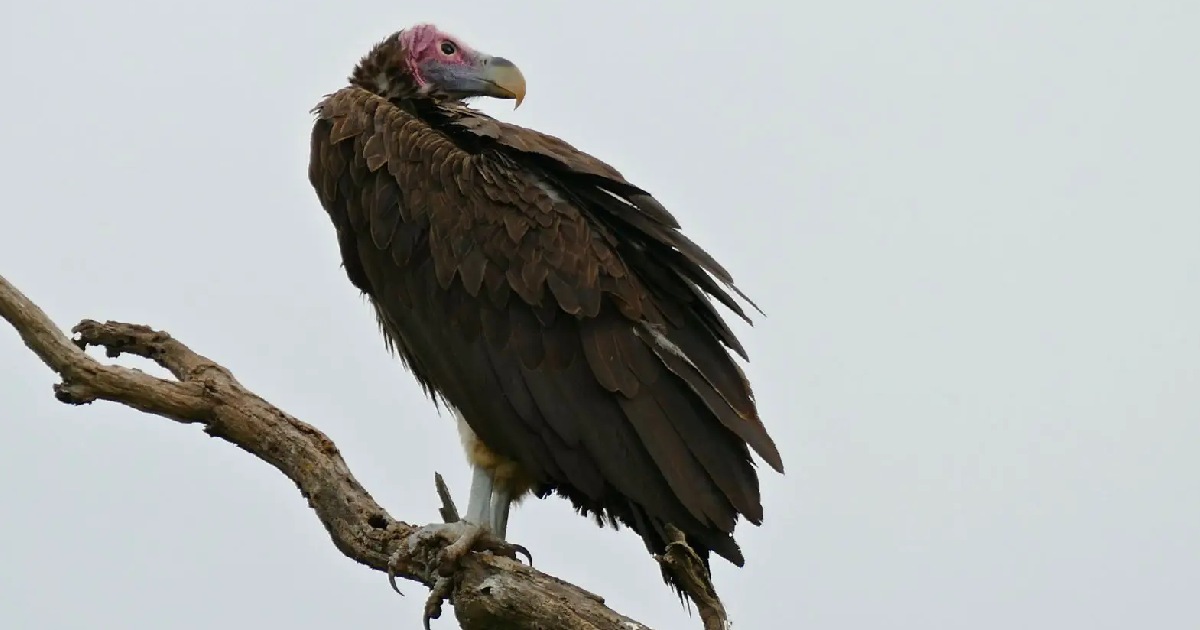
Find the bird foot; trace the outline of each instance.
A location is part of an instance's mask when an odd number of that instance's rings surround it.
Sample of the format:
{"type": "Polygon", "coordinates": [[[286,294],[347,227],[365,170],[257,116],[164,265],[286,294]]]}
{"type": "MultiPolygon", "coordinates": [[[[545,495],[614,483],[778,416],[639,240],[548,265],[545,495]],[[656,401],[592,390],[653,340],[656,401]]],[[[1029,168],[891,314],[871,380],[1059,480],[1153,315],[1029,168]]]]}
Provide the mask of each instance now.
{"type": "Polygon", "coordinates": [[[452,523],[428,526],[434,528],[441,528],[446,536],[455,538],[453,542],[442,549],[438,570],[439,576],[450,577],[456,572],[462,559],[470,552],[487,552],[493,555],[506,557],[518,561],[517,554],[523,555],[532,567],[531,553],[522,545],[507,542],[493,534],[488,528],[462,520],[452,523]]]}
{"type": "MultiPolygon", "coordinates": [[[[521,553],[532,566],[532,556],[524,546],[507,542],[494,535],[487,528],[462,520],[450,523],[427,525],[420,528],[416,534],[417,540],[436,538],[453,541],[441,548],[437,556],[430,559],[432,572],[435,582],[425,603],[423,623],[426,630],[430,628],[430,620],[439,618],[442,611],[442,603],[449,598],[453,590],[455,573],[459,570],[462,561],[470,552],[487,553],[520,561],[517,556],[521,553]]],[[[401,558],[399,551],[389,564],[389,575],[395,575],[395,565],[401,558]]]]}

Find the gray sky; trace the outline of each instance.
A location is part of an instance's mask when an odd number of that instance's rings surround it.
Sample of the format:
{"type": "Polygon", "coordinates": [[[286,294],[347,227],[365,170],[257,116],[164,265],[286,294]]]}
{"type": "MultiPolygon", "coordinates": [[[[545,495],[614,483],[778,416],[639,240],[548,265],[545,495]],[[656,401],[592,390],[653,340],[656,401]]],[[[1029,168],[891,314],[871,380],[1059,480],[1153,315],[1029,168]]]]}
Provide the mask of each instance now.
{"type": "MultiPolygon", "coordinates": [[[[451,419],[439,416],[383,344],[370,311],[339,269],[334,233],[305,178],[311,105],[335,89],[369,45],[405,25],[428,20],[521,66],[530,84],[526,104],[483,103],[489,113],[560,136],[611,163],[666,204],[769,314],[753,328],[740,325],[763,415],[784,454],[788,476],[764,471],[766,524],[739,530],[748,566],[714,565],[717,584],[741,628],[1194,628],[1200,626],[1200,463],[1200,86],[1200,2],[978,1],[726,2],[701,10],[691,3],[303,2],[115,2],[8,2],[1,11],[0,179],[7,229],[0,230],[0,269],[66,328],[85,316],[160,326],[232,369],[245,384],[334,437],[358,477],[394,515],[414,522],[437,520],[432,473],[441,470],[464,501],[469,475],[451,419]]],[[[415,627],[425,591],[413,583],[398,598],[382,576],[341,557],[292,484],[264,463],[190,428],[108,404],[72,409],[52,400],[52,376],[10,331],[0,331],[0,497],[0,628],[415,627]]],[[[634,534],[598,529],[557,499],[527,504],[513,513],[509,537],[532,548],[539,567],[605,595],[618,610],[661,628],[693,628],[634,534]]]]}

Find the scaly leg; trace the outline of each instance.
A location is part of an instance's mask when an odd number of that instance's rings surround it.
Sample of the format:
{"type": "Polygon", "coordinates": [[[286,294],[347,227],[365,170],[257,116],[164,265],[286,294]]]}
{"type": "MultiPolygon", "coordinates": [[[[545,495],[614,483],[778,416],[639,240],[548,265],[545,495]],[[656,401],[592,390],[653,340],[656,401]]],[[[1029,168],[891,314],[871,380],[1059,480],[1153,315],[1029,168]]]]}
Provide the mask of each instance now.
{"type": "Polygon", "coordinates": [[[486,522],[493,534],[501,540],[506,540],[506,531],[509,514],[509,510],[512,503],[511,493],[503,490],[493,488],[490,498],[490,519],[486,522]]]}
{"type": "MultiPolygon", "coordinates": [[[[473,473],[467,507],[463,519],[471,523],[491,528],[492,522],[494,484],[491,477],[485,469],[479,466],[473,466],[473,473]]],[[[503,534],[496,534],[503,539],[503,534]]]]}
{"type": "Polygon", "coordinates": [[[511,493],[496,488],[490,475],[485,469],[479,466],[473,466],[473,474],[467,509],[464,518],[468,522],[485,527],[495,536],[501,540],[505,540],[510,506],[512,502],[511,493]]]}

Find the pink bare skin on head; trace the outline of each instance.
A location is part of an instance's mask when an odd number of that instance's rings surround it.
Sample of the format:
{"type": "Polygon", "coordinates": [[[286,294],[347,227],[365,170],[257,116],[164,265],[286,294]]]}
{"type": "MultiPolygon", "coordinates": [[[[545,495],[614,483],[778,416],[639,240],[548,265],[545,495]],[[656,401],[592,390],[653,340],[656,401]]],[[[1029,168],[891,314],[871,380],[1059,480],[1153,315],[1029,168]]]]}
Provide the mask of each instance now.
{"type": "Polygon", "coordinates": [[[403,30],[399,36],[400,42],[408,55],[406,61],[409,70],[419,86],[424,87],[427,82],[420,69],[421,64],[427,61],[436,60],[444,64],[471,64],[477,56],[477,52],[454,36],[440,30],[432,24],[419,24],[403,30]]]}

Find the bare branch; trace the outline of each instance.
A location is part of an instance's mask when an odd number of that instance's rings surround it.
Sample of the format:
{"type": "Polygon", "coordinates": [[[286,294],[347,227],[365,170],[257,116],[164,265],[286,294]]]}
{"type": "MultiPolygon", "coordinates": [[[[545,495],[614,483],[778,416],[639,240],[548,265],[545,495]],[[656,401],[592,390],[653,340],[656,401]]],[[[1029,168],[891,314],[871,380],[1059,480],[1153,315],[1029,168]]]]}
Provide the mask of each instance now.
{"type": "Polygon", "coordinates": [[[657,556],[657,560],[681,582],[683,590],[696,605],[703,623],[704,630],[727,630],[730,626],[727,613],[711,581],[711,576],[702,561],[686,542],[684,534],[672,525],[668,525],[666,529],[671,538],[664,554],[657,556]]]}
{"type": "MultiPolygon", "coordinates": [[[[297,485],[341,552],[349,558],[378,571],[395,570],[396,575],[434,589],[441,586],[449,592],[458,621],[465,630],[520,628],[611,630],[649,629],[609,609],[600,597],[499,554],[469,553],[448,578],[441,574],[443,550],[457,540],[453,524],[414,526],[391,517],[354,478],[333,442],[320,431],[282,411],[242,386],[226,368],[195,352],[166,333],[142,325],[84,320],[73,329],[79,340],[70,341],[42,310],[0,275],[0,315],[16,329],[28,347],[63,379],[54,389],[59,399],[70,404],[84,404],[99,400],[113,401],[182,423],[203,423],[206,432],[233,444],[275,467],[297,485]],[[167,369],[178,381],[163,380],[133,369],[103,364],[83,352],[88,345],[104,347],[111,358],[124,353],[146,357],[167,369]]],[[[456,515],[447,492],[442,513],[447,519],[456,515]]]]}

